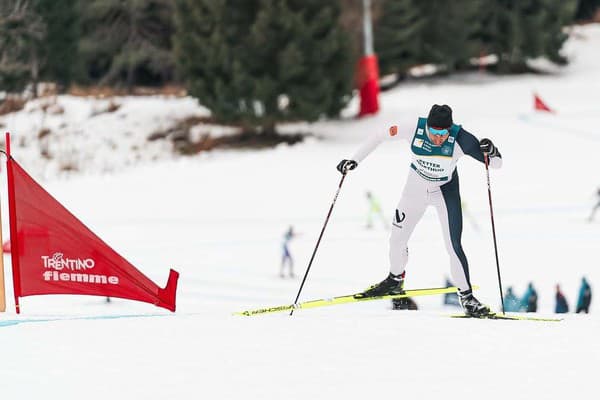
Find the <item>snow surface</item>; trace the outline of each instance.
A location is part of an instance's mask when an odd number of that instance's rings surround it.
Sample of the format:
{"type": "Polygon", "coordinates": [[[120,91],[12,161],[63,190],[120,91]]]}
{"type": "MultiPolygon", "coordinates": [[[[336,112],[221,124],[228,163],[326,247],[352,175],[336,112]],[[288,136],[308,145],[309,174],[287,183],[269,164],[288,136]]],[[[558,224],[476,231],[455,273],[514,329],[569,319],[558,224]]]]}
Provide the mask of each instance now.
{"type": "MultiPolygon", "coordinates": [[[[258,317],[235,317],[231,312],[293,302],[340,178],[334,167],[341,158],[352,154],[366,134],[401,120],[426,114],[432,102],[452,104],[456,121],[480,137],[492,137],[503,153],[504,167],[490,172],[503,285],[522,295],[528,282],[534,282],[539,294],[539,315],[553,316],[554,285],[559,283],[573,308],[582,275],[587,277],[594,290],[600,281],[598,261],[600,213],[594,223],[587,222],[600,181],[597,155],[593,153],[600,143],[600,25],[579,27],[564,49],[574,62],[557,74],[506,77],[472,74],[408,84],[381,95],[382,109],[376,117],[327,121],[305,126],[322,137],[297,145],[258,151],[219,151],[188,158],[167,156],[124,169],[129,147],[104,148],[102,140],[121,142],[121,119],[140,143],[156,125],[168,124],[168,115],[203,112],[191,99],[121,99],[127,104],[115,113],[89,118],[93,104],[62,96],[69,128],[83,130],[78,141],[49,136],[53,146],[69,146],[89,156],[89,172],[65,178],[39,159],[39,148],[28,146],[33,134],[20,132],[40,115],[26,111],[1,118],[4,125],[14,133],[16,159],[72,212],[148,276],[163,286],[171,266],[180,272],[177,312],[173,314],[146,304],[116,299],[107,305],[102,297],[44,296],[21,298],[22,314],[14,314],[10,277],[10,256],[5,257],[9,311],[0,317],[0,386],[3,399],[190,399],[194,398],[241,399],[408,398],[560,399],[576,396],[595,399],[600,392],[596,368],[600,361],[598,299],[594,297],[590,315],[566,314],[560,323],[513,321],[459,320],[445,317],[458,310],[442,306],[441,296],[416,298],[420,311],[391,311],[388,301],[354,304],[258,317]],[[302,235],[292,242],[297,279],[278,277],[281,238],[290,224],[302,235]],[[532,111],[532,92],[537,91],[557,113],[542,114],[532,111]],[[111,164],[111,154],[119,168],[102,169],[102,163],[111,164]]],[[[348,294],[369,286],[388,275],[386,229],[364,230],[367,207],[365,191],[373,191],[390,219],[408,171],[409,152],[405,143],[391,142],[382,145],[346,179],[300,300],[348,294]]],[[[484,168],[471,159],[459,162],[463,200],[476,225],[466,218],[463,239],[478,297],[498,309],[499,299],[484,168]]],[[[441,287],[450,271],[436,216],[430,209],[417,227],[410,243],[411,258],[407,270],[407,287],[441,287]]],[[[168,148],[148,150],[149,154],[167,154],[168,148]]],[[[6,231],[6,195],[1,196],[6,231]]],[[[356,113],[356,101],[347,109],[346,116],[356,113]]]]}

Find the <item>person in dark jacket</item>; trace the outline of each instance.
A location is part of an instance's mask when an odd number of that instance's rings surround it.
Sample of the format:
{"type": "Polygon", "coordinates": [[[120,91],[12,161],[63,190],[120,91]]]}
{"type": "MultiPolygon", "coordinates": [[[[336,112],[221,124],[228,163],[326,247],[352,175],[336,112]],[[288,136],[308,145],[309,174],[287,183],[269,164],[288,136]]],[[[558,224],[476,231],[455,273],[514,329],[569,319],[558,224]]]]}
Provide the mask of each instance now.
{"type": "Polygon", "coordinates": [[[537,292],[534,287],[532,282],[530,282],[527,289],[525,294],[522,299],[522,306],[525,312],[537,312],[537,305],[538,297],[537,292]]]}
{"type": "Polygon", "coordinates": [[[583,277],[579,293],[576,310],[576,313],[584,312],[589,314],[589,309],[591,302],[592,295],[590,286],[585,277],[583,277]]]}
{"type": "Polygon", "coordinates": [[[555,309],[555,313],[566,313],[570,310],[569,309],[568,303],[558,284],[556,286],[556,292],[555,296],[556,302],[555,309]]]}

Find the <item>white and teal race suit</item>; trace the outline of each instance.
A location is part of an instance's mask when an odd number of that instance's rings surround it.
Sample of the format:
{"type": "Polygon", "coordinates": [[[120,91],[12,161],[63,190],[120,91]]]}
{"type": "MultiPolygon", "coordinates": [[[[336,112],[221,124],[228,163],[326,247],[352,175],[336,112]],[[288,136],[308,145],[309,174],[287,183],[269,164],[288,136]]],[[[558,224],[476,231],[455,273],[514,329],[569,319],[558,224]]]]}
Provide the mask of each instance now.
{"type": "MultiPolygon", "coordinates": [[[[484,157],[477,138],[458,125],[452,125],[449,136],[441,146],[435,146],[428,138],[425,118],[419,118],[415,132],[400,132],[393,134],[383,131],[372,135],[358,150],[351,159],[359,163],[382,142],[390,137],[404,139],[411,144],[412,160],[406,184],[395,212],[390,240],[390,272],[396,275],[403,273],[408,261],[408,241],[416,225],[430,204],[436,208],[441,225],[446,248],[450,258],[451,274],[453,282],[461,291],[471,289],[468,262],[461,245],[462,225],[462,213],[459,189],[459,179],[456,169],[457,160],[464,155],[468,155],[484,164],[484,157]]],[[[490,168],[500,168],[503,163],[499,152],[498,156],[490,159],[490,168]]]]}

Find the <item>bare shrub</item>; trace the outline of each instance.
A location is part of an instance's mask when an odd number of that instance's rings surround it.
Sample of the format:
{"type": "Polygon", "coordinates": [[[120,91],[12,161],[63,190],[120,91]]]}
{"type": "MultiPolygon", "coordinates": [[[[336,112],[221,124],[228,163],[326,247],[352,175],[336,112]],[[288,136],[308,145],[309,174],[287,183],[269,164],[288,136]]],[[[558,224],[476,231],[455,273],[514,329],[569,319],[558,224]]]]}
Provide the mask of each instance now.
{"type": "Polygon", "coordinates": [[[0,102],[0,115],[3,115],[22,110],[26,104],[27,100],[22,98],[18,96],[7,96],[4,100],[0,102]]]}

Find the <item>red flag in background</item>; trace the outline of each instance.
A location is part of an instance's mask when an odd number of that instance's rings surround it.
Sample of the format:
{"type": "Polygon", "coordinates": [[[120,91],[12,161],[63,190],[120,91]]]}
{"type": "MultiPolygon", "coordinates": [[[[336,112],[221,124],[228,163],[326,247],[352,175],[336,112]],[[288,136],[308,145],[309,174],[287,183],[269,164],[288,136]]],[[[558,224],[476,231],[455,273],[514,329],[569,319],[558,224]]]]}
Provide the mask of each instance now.
{"type": "Polygon", "coordinates": [[[19,297],[50,294],[73,294],[107,296],[135,300],[150,303],[175,312],[175,304],[178,273],[171,269],[166,287],[162,289],[133,266],[105,243],[32,179],[20,165],[9,155],[7,163],[9,194],[9,207],[14,290],[16,306],[19,313],[19,297]]]}
{"type": "Polygon", "coordinates": [[[534,109],[537,111],[543,111],[553,113],[555,112],[547,106],[544,102],[538,95],[534,93],[534,109]]]}

